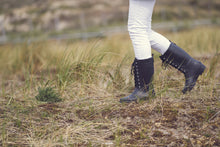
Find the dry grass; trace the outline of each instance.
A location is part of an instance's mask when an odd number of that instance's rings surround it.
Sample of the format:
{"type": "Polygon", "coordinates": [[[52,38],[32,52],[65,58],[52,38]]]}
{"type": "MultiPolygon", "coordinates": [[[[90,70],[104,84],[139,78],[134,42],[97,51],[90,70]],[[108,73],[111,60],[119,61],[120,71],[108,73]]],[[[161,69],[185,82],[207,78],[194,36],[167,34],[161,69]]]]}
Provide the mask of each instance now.
{"type": "Polygon", "coordinates": [[[192,92],[183,96],[181,90],[184,83],[183,75],[174,69],[166,70],[162,70],[158,52],[154,52],[155,56],[155,77],[154,81],[155,89],[157,94],[155,98],[140,103],[122,104],[118,102],[120,97],[124,96],[130,93],[133,87],[133,81],[130,75],[130,65],[133,59],[133,53],[131,44],[128,36],[123,34],[114,36],[108,38],[86,42],[57,42],[53,41],[49,42],[41,42],[32,44],[12,45],[0,46],[0,75],[1,79],[0,88],[0,146],[117,146],[148,146],[152,145],[159,146],[220,146],[220,117],[219,113],[220,109],[220,77],[219,46],[220,34],[219,27],[213,28],[201,28],[176,34],[166,33],[169,39],[173,40],[182,47],[186,49],[193,57],[202,61],[207,67],[205,73],[200,77],[196,86],[192,92]],[[64,101],[57,103],[45,103],[37,101],[34,97],[38,94],[37,88],[47,85],[54,87],[61,96],[64,101]]]}

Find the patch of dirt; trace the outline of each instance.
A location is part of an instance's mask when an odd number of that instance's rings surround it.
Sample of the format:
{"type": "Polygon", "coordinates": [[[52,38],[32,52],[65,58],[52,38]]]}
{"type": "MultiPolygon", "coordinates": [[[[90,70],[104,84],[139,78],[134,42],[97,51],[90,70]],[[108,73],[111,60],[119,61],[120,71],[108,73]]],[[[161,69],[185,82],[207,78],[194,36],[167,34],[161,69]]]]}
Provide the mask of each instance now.
{"type": "Polygon", "coordinates": [[[42,104],[37,106],[43,110],[40,111],[43,111],[48,112],[52,114],[56,114],[62,111],[60,110],[58,105],[54,104],[42,104]]]}

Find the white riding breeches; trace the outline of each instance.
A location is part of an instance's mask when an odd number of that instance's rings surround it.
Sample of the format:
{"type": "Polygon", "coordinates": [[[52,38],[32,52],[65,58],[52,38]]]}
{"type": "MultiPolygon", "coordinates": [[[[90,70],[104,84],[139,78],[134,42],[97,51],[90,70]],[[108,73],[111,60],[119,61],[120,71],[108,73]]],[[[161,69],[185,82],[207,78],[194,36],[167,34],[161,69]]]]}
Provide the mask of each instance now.
{"type": "Polygon", "coordinates": [[[135,58],[139,59],[140,60],[147,59],[152,57],[151,51],[151,47],[162,54],[164,54],[169,47],[170,46],[170,42],[168,39],[156,32],[151,29],[152,14],[156,0],[129,0],[129,8],[128,25],[128,29],[130,37],[131,38],[135,54],[135,58]]]}

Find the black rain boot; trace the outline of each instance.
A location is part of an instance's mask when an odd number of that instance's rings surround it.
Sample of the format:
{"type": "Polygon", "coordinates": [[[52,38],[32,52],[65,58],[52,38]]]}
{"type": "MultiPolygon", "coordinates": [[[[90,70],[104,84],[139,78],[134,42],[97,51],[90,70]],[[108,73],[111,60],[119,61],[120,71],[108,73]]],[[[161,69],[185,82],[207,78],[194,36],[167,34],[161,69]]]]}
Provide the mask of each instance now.
{"type": "Polygon", "coordinates": [[[153,63],[154,61],[152,56],[151,58],[143,60],[139,60],[135,59],[132,65],[132,68],[134,73],[135,89],[132,94],[126,97],[120,99],[120,102],[129,102],[127,103],[134,101],[140,100],[144,100],[151,96],[151,95],[155,95],[152,82],[154,71],[154,65],[153,63]]]}
{"type": "Polygon", "coordinates": [[[177,44],[171,42],[171,44],[166,52],[161,56],[160,57],[162,61],[165,66],[170,65],[175,68],[182,72],[185,76],[185,85],[182,91],[184,95],[187,91],[191,91],[195,85],[198,78],[204,71],[206,67],[200,62],[194,59],[182,49],[176,45],[177,44]]]}

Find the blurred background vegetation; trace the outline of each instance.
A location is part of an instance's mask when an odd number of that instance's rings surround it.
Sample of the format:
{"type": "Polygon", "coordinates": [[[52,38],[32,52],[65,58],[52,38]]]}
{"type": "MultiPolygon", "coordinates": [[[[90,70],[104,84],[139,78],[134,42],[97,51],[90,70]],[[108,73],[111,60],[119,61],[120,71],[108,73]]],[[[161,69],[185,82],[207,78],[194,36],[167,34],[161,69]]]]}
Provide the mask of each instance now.
{"type": "MultiPolygon", "coordinates": [[[[126,31],[127,18],[128,12],[128,6],[129,0],[114,0],[112,1],[106,0],[37,0],[0,0],[0,42],[4,42],[11,41],[18,42],[30,39],[32,37],[40,39],[51,38],[61,39],[82,38],[96,37],[103,34],[99,33],[107,30],[110,26],[110,31],[126,31]],[[77,34],[83,32],[100,32],[93,34],[77,34]],[[123,28],[112,28],[112,27],[119,26],[123,28]],[[76,34],[71,36],[70,34],[76,34]]],[[[201,24],[211,24],[219,22],[220,10],[220,0],[158,0],[154,11],[153,22],[157,22],[157,23],[170,21],[177,22],[187,21],[186,27],[191,20],[207,20],[201,24]]],[[[166,26],[162,27],[166,29],[166,26]]]]}

